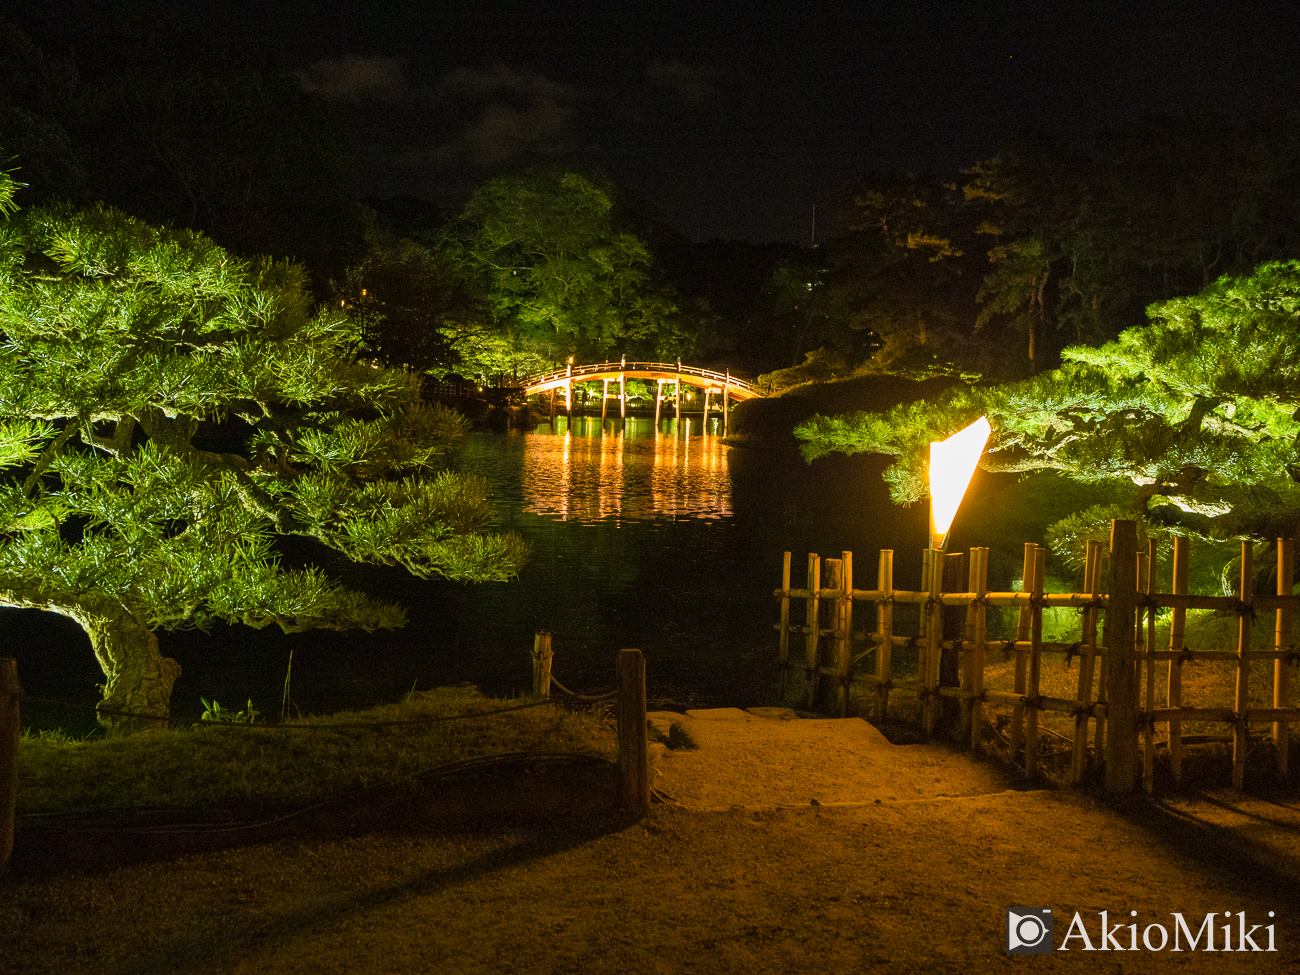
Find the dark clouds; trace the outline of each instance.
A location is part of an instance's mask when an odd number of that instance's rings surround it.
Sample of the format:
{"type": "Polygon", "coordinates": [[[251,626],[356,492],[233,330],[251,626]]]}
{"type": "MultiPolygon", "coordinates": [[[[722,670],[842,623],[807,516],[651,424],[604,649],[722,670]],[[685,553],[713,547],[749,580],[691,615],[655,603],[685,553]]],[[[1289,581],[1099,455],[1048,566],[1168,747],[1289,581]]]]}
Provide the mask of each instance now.
{"type": "Polygon", "coordinates": [[[275,49],[314,88],[334,101],[355,145],[358,192],[382,196],[412,194],[453,206],[481,179],[506,169],[556,161],[602,170],[691,235],[807,242],[814,203],[820,228],[840,191],[873,170],[949,172],[991,154],[1020,128],[1035,127],[1086,140],[1102,127],[1156,112],[1205,108],[1241,117],[1292,108],[1300,91],[1300,4],[1271,0],[1249,3],[996,0],[874,3],[753,0],[747,3],[612,3],[596,0],[455,3],[209,0],[194,7],[219,17],[221,29],[275,49]]]}

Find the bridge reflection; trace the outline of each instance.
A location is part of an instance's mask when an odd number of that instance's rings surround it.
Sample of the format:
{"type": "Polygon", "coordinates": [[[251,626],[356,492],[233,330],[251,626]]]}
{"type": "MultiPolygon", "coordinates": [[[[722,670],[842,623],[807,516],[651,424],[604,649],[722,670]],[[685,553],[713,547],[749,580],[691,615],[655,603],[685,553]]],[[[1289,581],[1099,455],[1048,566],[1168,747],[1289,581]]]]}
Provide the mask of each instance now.
{"type": "MultiPolygon", "coordinates": [[[[545,424],[529,436],[524,453],[523,504],[528,513],[570,521],[647,520],[689,518],[715,519],[731,516],[731,487],[726,448],[716,433],[700,433],[700,420],[663,420],[657,430],[651,419],[608,420],[558,417],[553,431],[545,424]]],[[[721,426],[717,417],[709,427],[721,426]]]]}

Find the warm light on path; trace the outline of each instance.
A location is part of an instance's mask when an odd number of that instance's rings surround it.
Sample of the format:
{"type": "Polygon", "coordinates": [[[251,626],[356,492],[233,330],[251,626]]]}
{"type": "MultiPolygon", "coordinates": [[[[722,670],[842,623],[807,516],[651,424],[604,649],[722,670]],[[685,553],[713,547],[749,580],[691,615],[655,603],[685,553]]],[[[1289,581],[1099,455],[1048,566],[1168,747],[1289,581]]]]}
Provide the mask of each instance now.
{"type": "Polygon", "coordinates": [[[929,477],[931,500],[931,549],[941,548],[991,432],[991,425],[985,416],[943,441],[930,443],[929,477]]]}

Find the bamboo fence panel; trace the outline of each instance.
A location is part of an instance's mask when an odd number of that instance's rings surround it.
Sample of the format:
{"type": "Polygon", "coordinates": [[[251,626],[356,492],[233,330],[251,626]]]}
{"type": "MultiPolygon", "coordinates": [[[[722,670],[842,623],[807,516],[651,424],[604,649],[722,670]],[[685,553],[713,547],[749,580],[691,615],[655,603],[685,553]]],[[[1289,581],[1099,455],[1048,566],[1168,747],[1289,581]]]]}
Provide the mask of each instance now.
{"type": "Polygon", "coordinates": [[[961,708],[950,733],[973,750],[980,744],[987,704],[1008,706],[1011,756],[1031,777],[1038,773],[1040,712],[1058,712],[1073,717],[1070,782],[1081,783],[1089,765],[1089,720],[1095,723],[1092,754],[1104,757],[1107,789],[1124,792],[1134,786],[1140,761],[1144,789],[1154,790],[1159,724],[1166,724],[1171,771],[1176,785],[1182,778],[1184,722],[1218,722],[1231,725],[1233,785],[1242,788],[1251,723],[1270,722],[1279,775],[1287,775],[1290,724],[1300,719],[1300,708],[1290,706],[1290,666],[1300,658],[1291,642],[1297,595],[1292,594],[1293,542],[1279,538],[1277,595],[1252,593],[1253,547],[1243,543],[1241,585],[1234,596],[1188,595],[1189,547],[1185,540],[1175,540],[1169,593],[1158,592],[1158,552],[1153,544],[1139,554],[1132,522],[1115,522],[1112,534],[1109,593],[1103,592],[1102,574],[1107,555],[1099,542],[1088,542],[1083,593],[1044,593],[1045,549],[1031,543],[1024,547],[1024,583],[1021,592],[988,592],[988,549],[971,549],[966,593],[944,591],[962,581],[945,580],[941,552],[925,556],[921,589],[913,591],[894,589],[892,550],[880,551],[875,590],[853,589],[852,552],[825,561],[826,586],[820,556],[809,554],[807,588],[790,588],[788,552],[783,561],[779,631],[783,690],[788,690],[790,633],[805,636],[804,672],[808,707],[824,702],[841,715],[848,713],[852,683],[866,684],[875,721],[887,721],[894,691],[919,700],[921,729],[933,735],[944,698],[956,698],[961,708]],[[1196,707],[1183,704],[1183,669],[1189,662],[1232,661],[1235,673],[1233,707],[1196,707]],[[1017,609],[1015,637],[993,643],[1014,658],[1012,691],[988,689],[985,676],[989,644],[987,611],[991,606],[1017,609]],[[1188,609],[1236,613],[1239,619],[1236,650],[1190,650],[1184,645],[1188,609]],[[1046,652],[1080,657],[1077,689],[1071,699],[1042,694],[1042,658],[1046,652]],[[1043,610],[1071,606],[1081,611],[1080,640],[1072,644],[1043,640],[1043,610]],[[1249,707],[1249,680],[1252,660],[1273,661],[1272,707],[1249,707]],[[1250,649],[1252,615],[1261,609],[1276,612],[1272,650],[1250,649]],[[918,651],[915,680],[896,679],[893,650],[900,647],[918,651]],[[918,605],[920,612],[915,636],[897,633],[894,610],[897,605],[918,605]],[[1168,649],[1156,649],[1157,611],[1170,609],[1168,649]],[[944,633],[944,608],[962,607],[965,621],[950,638],[944,633]],[[1156,703],[1156,670],[1160,661],[1169,664],[1164,708],[1156,703]],[[940,674],[945,652],[957,655],[957,685],[940,674]],[[875,617],[855,631],[853,602],[869,605],[875,617]],[[790,624],[790,601],[805,600],[806,625],[790,624]],[[854,669],[869,654],[874,655],[874,668],[854,669]]]}
{"type": "MultiPolygon", "coordinates": [[[[1275,709],[1285,709],[1290,699],[1290,665],[1295,659],[1292,639],[1294,606],[1289,602],[1276,608],[1274,651],[1279,654],[1286,653],[1287,657],[1277,656],[1274,660],[1274,687],[1273,704],[1275,709]]],[[[1294,577],[1294,543],[1292,538],[1279,538],[1277,549],[1277,596],[1290,598],[1294,577]]],[[[1284,718],[1273,722],[1273,736],[1278,774],[1284,779],[1288,774],[1289,724],[1284,718]]]]}

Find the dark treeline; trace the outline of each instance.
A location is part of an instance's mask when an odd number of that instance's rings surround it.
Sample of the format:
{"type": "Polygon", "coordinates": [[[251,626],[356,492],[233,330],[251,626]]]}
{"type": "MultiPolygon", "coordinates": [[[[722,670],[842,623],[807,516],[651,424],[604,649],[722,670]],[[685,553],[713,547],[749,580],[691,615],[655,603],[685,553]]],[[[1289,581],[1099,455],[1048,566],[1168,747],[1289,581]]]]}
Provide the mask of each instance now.
{"type": "Polygon", "coordinates": [[[951,370],[1013,379],[1055,366],[1064,345],[1103,343],[1144,320],[1148,304],[1194,292],[1222,274],[1243,274],[1264,261],[1300,256],[1300,117],[1249,122],[1207,115],[1137,120],[1080,145],[1028,133],[952,175],[871,175],[842,196],[833,233],[820,247],[687,239],[599,174],[554,170],[502,174],[483,183],[462,206],[448,210],[412,198],[356,201],[349,183],[348,146],[327,102],[267,53],[229,49],[175,16],[114,4],[75,17],[37,11],[0,31],[0,144],[23,184],[19,205],[104,203],[150,221],[201,230],[236,255],[290,258],[307,266],[317,299],[344,304],[363,325],[362,355],[439,375],[450,371],[488,379],[578,358],[654,356],[766,376],[770,388],[865,370],[919,374],[951,370]]]}

